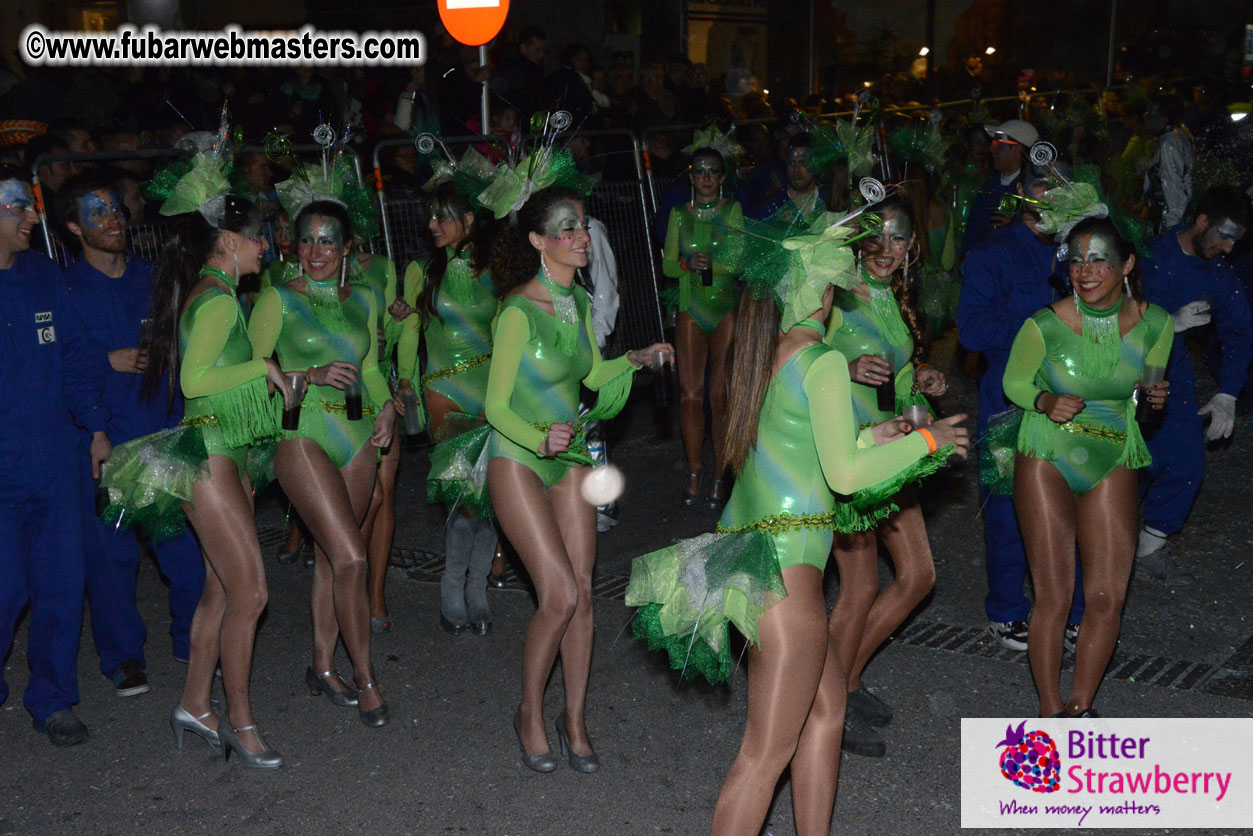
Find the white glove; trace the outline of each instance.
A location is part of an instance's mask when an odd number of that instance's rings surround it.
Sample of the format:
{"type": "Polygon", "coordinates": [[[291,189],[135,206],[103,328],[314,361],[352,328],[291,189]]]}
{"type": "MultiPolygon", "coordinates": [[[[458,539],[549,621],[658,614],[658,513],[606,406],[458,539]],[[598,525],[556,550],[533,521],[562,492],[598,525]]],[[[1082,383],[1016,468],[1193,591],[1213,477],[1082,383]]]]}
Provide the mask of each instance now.
{"type": "Polygon", "coordinates": [[[1210,415],[1212,420],[1206,430],[1206,441],[1213,441],[1231,436],[1234,428],[1236,405],[1236,398],[1231,395],[1220,393],[1213,396],[1208,403],[1199,410],[1197,414],[1201,416],[1210,415]]]}
{"type": "Polygon", "coordinates": [[[1211,321],[1210,308],[1210,303],[1202,300],[1198,300],[1185,304],[1171,316],[1176,334],[1191,328],[1207,324],[1211,321]]]}

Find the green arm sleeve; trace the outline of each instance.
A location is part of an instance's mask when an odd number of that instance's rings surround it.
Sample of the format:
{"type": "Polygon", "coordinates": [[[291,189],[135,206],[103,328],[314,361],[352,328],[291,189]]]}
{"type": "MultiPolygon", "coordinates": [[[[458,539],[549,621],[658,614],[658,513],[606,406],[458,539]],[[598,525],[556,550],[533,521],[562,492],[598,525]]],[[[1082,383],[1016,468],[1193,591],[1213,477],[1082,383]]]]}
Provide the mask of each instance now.
{"type": "Polygon", "coordinates": [[[276,288],[270,287],[261,292],[253,309],[249,322],[248,330],[253,347],[253,359],[271,357],[274,353],[282,328],[282,301],[276,288]]]}
{"type": "Polygon", "coordinates": [[[811,424],[821,466],[828,484],[835,492],[847,495],[887,480],[904,470],[928,453],[929,446],[925,438],[915,433],[881,446],[858,448],[858,425],[854,416],[846,358],[838,351],[830,351],[814,362],[805,374],[803,386],[808,399],[811,424]]]}
{"type": "MultiPolygon", "coordinates": [[[[387,382],[378,364],[378,349],[371,349],[364,357],[360,371],[361,378],[370,402],[380,409],[391,399],[391,393],[387,382]]],[[[366,293],[369,303],[368,331],[372,334],[377,333],[379,313],[378,308],[378,295],[372,291],[366,293]]]]}
{"type": "Polygon", "coordinates": [[[744,225],[742,209],[738,202],[733,202],[726,221],[727,226],[718,253],[712,261],[712,267],[715,275],[730,276],[737,276],[741,270],[744,250],[744,225]]]}
{"type": "Polygon", "coordinates": [[[217,366],[216,364],[239,317],[238,303],[225,293],[206,302],[195,312],[188,335],[187,349],[181,361],[180,384],[184,397],[191,398],[215,395],[265,376],[267,372],[264,360],[255,355],[252,361],[230,366],[217,366]]]}
{"type": "Polygon", "coordinates": [[[1168,365],[1168,360],[1173,342],[1174,333],[1173,322],[1169,315],[1165,319],[1162,330],[1157,340],[1147,353],[1146,358],[1146,365],[1164,368],[1168,365]]]}
{"type": "Polygon", "coordinates": [[[378,313],[383,325],[385,342],[388,347],[396,345],[403,328],[403,322],[397,322],[386,309],[397,299],[397,274],[394,262],[390,259],[375,253],[374,260],[383,259],[385,275],[384,290],[384,309],[378,313]]]}
{"type": "MultiPolygon", "coordinates": [[[[398,379],[413,382],[417,370],[419,345],[421,334],[421,316],[415,311],[400,323],[400,333],[397,345],[397,363],[398,379]]],[[[410,263],[406,269],[404,277],[404,299],[411,307],[416,305],[417,297],[424,283],[424,271],[416,261],[410,263]]],[[[390,312],[387,317],[391,319],[390,312]]]]}
{"type": "Polygon", "coordinates": [[[536,451],[546,434],[532,426],[511,409],[511,400],[522,355],[530,336],[530,326],[526,314],[517,307],[510,306],[503,309],[498,318],[493,344],[493,352],[485,398],[485,416],[493,428],[512,441],[529,450],[536,451]]]}
{"type": "MultiPolygon", "coordinates": [[[[589,390],[597,391],[606,383],[624,372],[633,371],[636,367],[628,359],[626,354],[612,360],[604,361],[594,338],[590,339],[592,354],[592,366],[588,375],[584,378],[583,383],[589,390]]],[[[584,312],[584,326],[589,337],[594,334],[592,311],[589,303],[584,312]]]]}
{"type": "Polygon", "coordinates": [[[1019,331],[1013,343],[1003,378],[1004,391],[1009,400],[1027,411],[1035,410],[1035,401],[1040,391],[1035,385],[1035,377],[1046,356],[1046,349],[1043,335],[1034,319],[1027,319],[1019,331]]]}
{"type": "Polygon", "coordinates": [[[679,251],[678,240],[678,229],[679,225],[678,212],[680,208],[671,209],[668,221],[666,240],[663,255],[663,274],[668,277],[676,279],[681,277],[684,272],[679,264],[681,255],[679,251]]]}

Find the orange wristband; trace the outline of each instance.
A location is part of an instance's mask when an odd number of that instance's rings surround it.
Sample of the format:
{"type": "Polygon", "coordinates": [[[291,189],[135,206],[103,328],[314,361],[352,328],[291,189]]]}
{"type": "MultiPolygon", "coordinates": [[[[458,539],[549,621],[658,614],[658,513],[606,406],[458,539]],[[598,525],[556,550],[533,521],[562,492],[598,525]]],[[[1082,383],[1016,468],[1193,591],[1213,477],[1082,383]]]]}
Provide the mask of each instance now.
{"type": "Polygon", "coordinates": [[[914,431],[923,436],[927,442],[929,448],[928,453],[934,453],[938,449],[937,444],[931,432],[925,428],[920,428],[914,431]]]}

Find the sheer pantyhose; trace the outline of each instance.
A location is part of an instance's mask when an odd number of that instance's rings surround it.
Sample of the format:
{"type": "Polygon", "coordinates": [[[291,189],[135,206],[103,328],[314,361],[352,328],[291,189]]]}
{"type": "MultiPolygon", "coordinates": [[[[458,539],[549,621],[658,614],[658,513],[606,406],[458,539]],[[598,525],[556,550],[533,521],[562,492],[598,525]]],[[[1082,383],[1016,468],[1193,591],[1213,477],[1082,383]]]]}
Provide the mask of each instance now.
{"type": "Polygon", "coordinates": [[[1014,498],[1036,595],[1029,626],[1028,652],[1031,670],[1040,699],[1040,715],[1045,718],[1064,710],[1075,715],[1090,707],[1114,651],[1120,628],[1122,610],[1134,555],[1138,526],[1136,474],[1122,467],[1117,468],[1087,493],[1075,496],[1056,467],[1047,461],[1018,455],[1015,466],[1014,498]],[[1085,606],[1075,653],[1075,671],[1070,698],[1062,705],[1059,683],[1063,636],[1075,584],[1074,552],[1078,542],[1085,606]]]}
{"type": "Polygon", "coordinates": [[[530,754],[549,752],[543,718],[543,696],[558,653],[561,657],[565,699],[565,716],[573,753],[591,754],[584,716],[594,634],[591,583],[596,550],[595,509],[581,498],[580,487],[588,468],[573,467],[561,482],[547,491],[536,473],[512,460],[494,457],[488,466],[488,484],[494,508],[503,532],[515,548],[535,586],[539,606],[527,628],[523,660],[522,699],[518,714],[524,746],[530,754]]]}
{"type": "Polygon", "coordinates": [[[379,463],[370,504],[361,528],[362,538],[367,547],[369,612],[372,618],[382,618],[388,615],[384,589],[386,575],[395,529],[395,488],[400,456],[399,436],[389,448],[384,451],[379,463]]]}
{"type": "MultiPolygon", "coordinates": [[[[375,681],[370,658],[369,610],[366,589],[366,553],[359,526],[368,508],[375,476],[377,448],[367,443],[343,469],[338,471],[320,446],[308,438],[284,440],[277,445],[275,467],[281,485],[308,528],[316,544],[312,591],[313,653],[312,667],[316,674],[335,668],[334,655],[337,639],[341,634],[353,665],[356,683],[359,687],[375,681]]],[[[360,710],[371,711],[383,702],[377,688],[360,693],[360,710]]],[[[334,678],[327,682],[334,688],[334,678]]]]}
{"type": "MultiPolygon", "coordinates": [[[[231,728],[243,728],[253,724],[249,694],[255,629],[268,597],[261,553],[254,522],[251,487],[246,476],[240,474],[232,458],[211,454],[208,458],[209,476],[194,485],[192,502],[183,507],[199,539],[206,564],[206,582],[191,624],[189,662],[181,706],[196,718],[209,711],[214,672],[220,663],[231,728]]],[[[260,752],[263,748],[251,731],[240,734],[240,743],[251,752],[260,752]]],[[[210,728],[217,728],[217,715],[211,714],[203,720],[210,728]]]]}
{"type": "Polygon", "coordinates": [[[793,797],[799,836],[828,832],[834,788],[844,704],[844,676],[836,654],[828,652],[826,614],[821,571],[804,564],[785,568],[782,572],[788,595],[759,619],[761,649],[748,648],[748,711],[742,745],[719,794],[712,825],[712,836],[759,835],[782,771],[793,763],[793,797]],[[816,830],[811,825],[821,821],[824,804],[826,826],[816,830]],[[826,687],[822,700],[815,699],[821,681],[826,687]],[[821,790],[829,782],[831,793],[821,790]]]}
{"type": "Polygon", "coordinates": [[[735,314],[731,312],[721,320],[712,334],[707,336],[691,316],[681,313],[677,315],[675,337],[680,395],[680,425],[690,473],[700,473],[705,431],[704,407],[706,362],[709,362],[709,395],[712,420],[712,441],[715,458],[715,479],[723,478],[724,463],[723,450],[726,428],[727,384],[726,377],[729,351],[734,331],[735,314]]]}
{"type": "Polygon", "coordinates": [[[860,676],[870,658],[928,594],[935,585],[935,569],[922,514],[915,495],[907,490],[897,496],[900,509],[872,531],[836,535],[835,557],[840,575],[839,595],[831,617],[830,641],[836,647],[847,676],[847,691],[854,691],[860,686],[860,676]],[[878,542],[885,545],[891,556],[895,571],[894,583],[879,593],[878,542]]]}

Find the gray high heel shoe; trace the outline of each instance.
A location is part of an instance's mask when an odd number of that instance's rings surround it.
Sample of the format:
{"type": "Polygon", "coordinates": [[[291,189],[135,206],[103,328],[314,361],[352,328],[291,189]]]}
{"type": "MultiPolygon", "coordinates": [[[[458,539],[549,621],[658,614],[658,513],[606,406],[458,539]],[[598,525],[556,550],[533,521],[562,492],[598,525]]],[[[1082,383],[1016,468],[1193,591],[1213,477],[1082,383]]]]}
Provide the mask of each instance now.
{"type": "MultiPolygon", "coordinates": [[[[387,704],[384,700],[377,708],[370,710],[362,710],[359,706],[359,716],[362,723],[372,728],[378,728],[388,724],[390,717],[390,712],[387,704]]],[[[359,692],[363,692],[370,689],[378,690],[376,683],[371,682],[359,687],[359,692]]]]}
{"type": "Polygon", "coordinates": [[[549,751],[539,754],[531,754],[527,753],[521,734],[519,716],[515,714],[513,724],[522,754],[521,762],[526,766],[534,771],[542,773],[550,773],[556,770],[559,762],[556,753],[549,751]]]}
{"type": "Polygon", "coordinates": [[[222,718],[218,731],[223,747],[224,761],[228,761],[232,749],[236,752],[246,768],[253,769],[271,770],[281,768],[284,764],[283,756],[275,750],[268,747],[257,728],[255,723],[241,728],[233,728],[226,719],[222,718]],[[236,735],[248,731],[253,731],[259,743],[264,747],[261,752],[253,753],[244,748],[236,735]]]}
{"type": "Polygon", "coordinates": [[[592,773],[599,769],[600,763],[598,755],[594,752],[589,755],[576,755],[570,746],[564,712],[556,721],[555,726],[562,755],[566,757],[571,768],[577,771],[585,773],[592,773]]]}
{"type": "Polygon", "coordinates": [[[207,727],[202,721],[214,713],[213,708],[198,717],[193,716],[179,705],[177,704],[170,717],[170,724],[176,739],[176,747],[177,751],[182,751],[184,733],[188,731],[200,737],[214,749],[221,749],[221,741],[217,730],[207,727]]]}
{"type": "Polygon", "coordinates": [[[315,674],[311,666],[306,669],[305,682],[311,695],[315,696],[324,693],[335,706],[358,706],[357,693],[351,689],[336,670],[329,670],[319,674],[315,674]],[[329,680],[333,676],[348,688],[348,691],[339,691],[331,687],[329,680]]]}

